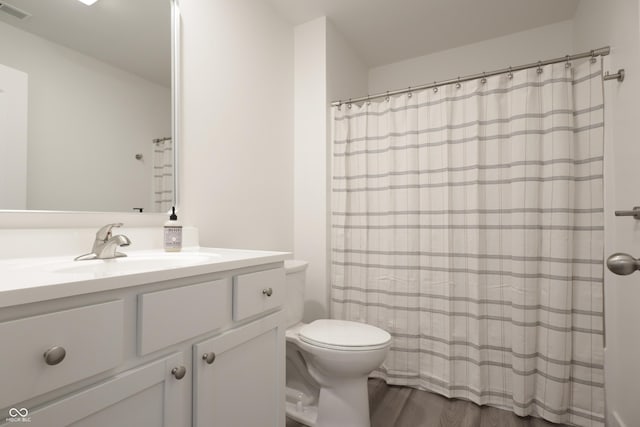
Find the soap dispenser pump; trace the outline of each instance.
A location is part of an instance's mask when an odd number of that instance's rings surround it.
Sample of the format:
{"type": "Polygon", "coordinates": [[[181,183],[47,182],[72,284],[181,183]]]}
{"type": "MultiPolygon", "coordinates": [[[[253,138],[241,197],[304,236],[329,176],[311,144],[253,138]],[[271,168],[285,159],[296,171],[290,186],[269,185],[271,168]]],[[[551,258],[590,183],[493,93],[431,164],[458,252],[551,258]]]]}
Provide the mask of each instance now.
{"type": "Polygon", "coordinates": [[[180,251],[182,247],[182,225],[178,221],[174,206],[171,214],[168,221],[164,225],[164,247],[165,251],[174,252],[180,251]]]}

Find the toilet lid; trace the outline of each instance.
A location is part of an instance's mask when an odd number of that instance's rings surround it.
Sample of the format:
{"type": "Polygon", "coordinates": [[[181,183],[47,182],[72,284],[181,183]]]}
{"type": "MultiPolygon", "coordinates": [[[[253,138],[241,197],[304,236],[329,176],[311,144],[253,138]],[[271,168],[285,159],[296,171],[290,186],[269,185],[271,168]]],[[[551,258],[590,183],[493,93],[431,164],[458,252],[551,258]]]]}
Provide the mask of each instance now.
{"type": "Polygon", "coordinates": [[[377,327],[363,323],[350,321],[327,319],[320,319],[312,322],[302,327],[299,332],[299,339],[313,345],[332,348],[343,348],[356,350],[367,348],[367,349],[384,346],[390,342],[391,338],[389,333],[377,327]]]}

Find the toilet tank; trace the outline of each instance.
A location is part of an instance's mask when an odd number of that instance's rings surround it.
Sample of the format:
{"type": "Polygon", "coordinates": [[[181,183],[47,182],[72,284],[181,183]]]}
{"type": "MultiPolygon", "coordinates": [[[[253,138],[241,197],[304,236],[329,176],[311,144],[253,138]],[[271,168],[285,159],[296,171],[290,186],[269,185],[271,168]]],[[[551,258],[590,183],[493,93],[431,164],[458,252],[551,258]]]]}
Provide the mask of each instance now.
{"type": "Polygon", "coordinates": [[[286,292],[285,309],[287,325],[288,328],[302,321],[304,306],[305,282],[305,278],[308,262],[299,260],[285,260],[284,263],[286,282],[286,292]]]}

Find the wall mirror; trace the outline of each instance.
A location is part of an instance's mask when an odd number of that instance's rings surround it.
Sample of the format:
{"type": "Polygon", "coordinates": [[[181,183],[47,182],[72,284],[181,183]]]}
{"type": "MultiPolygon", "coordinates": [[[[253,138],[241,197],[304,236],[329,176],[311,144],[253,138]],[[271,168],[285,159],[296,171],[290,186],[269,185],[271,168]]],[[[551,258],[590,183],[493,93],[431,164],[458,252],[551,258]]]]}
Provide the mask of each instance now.
{"type": "Polygon", "coordinates": [[[92,0],[4,0],[0,2],[0,210],[17,210],[117,212],[166,212],[176,201],[177,112],[176,107],[179,14],[176,0],[98,0],[88,6],[92,0]]]}

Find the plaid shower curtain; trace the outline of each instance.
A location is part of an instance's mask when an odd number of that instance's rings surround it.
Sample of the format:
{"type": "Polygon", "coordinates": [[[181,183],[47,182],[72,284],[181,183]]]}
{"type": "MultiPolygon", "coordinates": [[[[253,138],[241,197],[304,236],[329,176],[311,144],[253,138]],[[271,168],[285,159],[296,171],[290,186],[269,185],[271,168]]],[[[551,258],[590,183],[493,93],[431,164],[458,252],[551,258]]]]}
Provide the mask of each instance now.
{"type": "Polygon", "coordinates": [[[362,321],[384,328],[394,336],[388,360],[374,374],[392,384],[406,385],[508,409],[519,415],[535,415],[552,421],[587,426],[604,425],[603,316],[603,97],[600,61],[587,61],[571,64],[555,64],[393,97],[384,101],[334,107],[332,202],[332,258],[331,311],[334,318],[362,321]]]}

